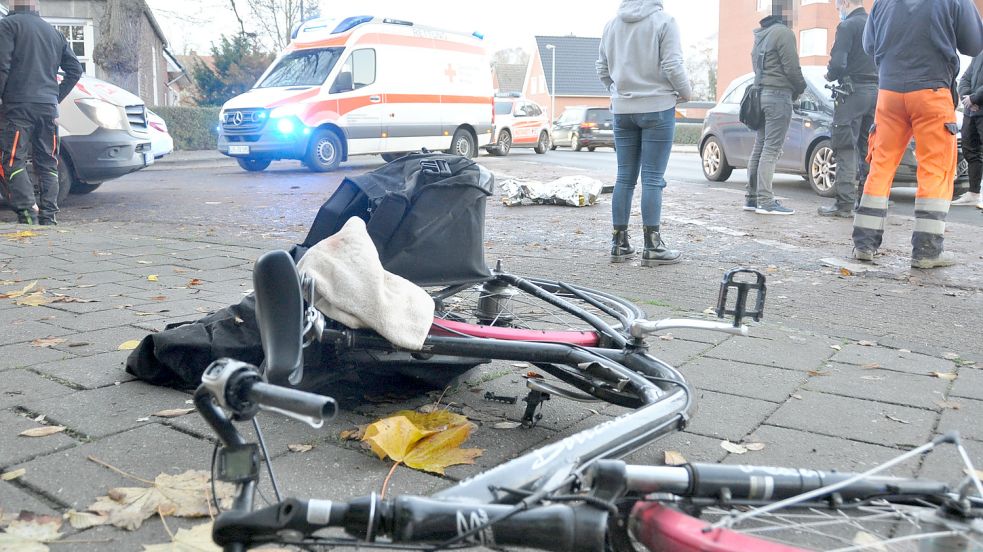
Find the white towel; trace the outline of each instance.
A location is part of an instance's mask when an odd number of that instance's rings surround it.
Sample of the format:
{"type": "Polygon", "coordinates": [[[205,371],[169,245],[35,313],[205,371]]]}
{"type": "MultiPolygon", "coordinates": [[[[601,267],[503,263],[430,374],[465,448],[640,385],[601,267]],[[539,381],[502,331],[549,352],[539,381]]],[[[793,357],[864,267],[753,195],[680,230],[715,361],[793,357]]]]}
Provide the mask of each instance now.
{"type": "Polygon", "coordinates": [[[317,296],[315,307],[328,317],[354,329],[370,327],[398,347],[412,350],[421,350],[433,322],[434,302],[426,291],[400,276],[385,271],[379,259],[378,251],[368,234],[363,220],[355,216],[349,219],[340,231],[311,247],[297,265],[302,274],[309,274],[314,280],[317,296]]]}

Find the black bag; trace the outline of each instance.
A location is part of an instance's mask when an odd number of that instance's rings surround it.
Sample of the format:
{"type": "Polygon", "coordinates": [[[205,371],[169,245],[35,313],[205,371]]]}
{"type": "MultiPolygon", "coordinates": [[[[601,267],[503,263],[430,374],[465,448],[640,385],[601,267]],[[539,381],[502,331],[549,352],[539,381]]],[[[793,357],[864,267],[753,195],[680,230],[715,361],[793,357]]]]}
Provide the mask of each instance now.
{"type": "Polygon", "coordinates": [[[764,115],[761,107],[760,98],[760,87],[753,83],[746,88],[740,104],[739,120],[747,126],[750,130],[758,130],[763,126],[764,120],[764,115]]]}
{"type": "Polygon", "coordinates": [[[491,276],[484,258],[484,221],[486,200],[493,192],[494,176],[471,160],[460,156],[425,152],[406,155],[374,171],[345,179],[337,190],[321,207],[305,240],[290,252],[297,261],[308,248],[339,231],[349,218],[357,216],[366,221],[367,230],[377,249],[384,268],[418,285],[448,285],[482,281],[491,276]]]}

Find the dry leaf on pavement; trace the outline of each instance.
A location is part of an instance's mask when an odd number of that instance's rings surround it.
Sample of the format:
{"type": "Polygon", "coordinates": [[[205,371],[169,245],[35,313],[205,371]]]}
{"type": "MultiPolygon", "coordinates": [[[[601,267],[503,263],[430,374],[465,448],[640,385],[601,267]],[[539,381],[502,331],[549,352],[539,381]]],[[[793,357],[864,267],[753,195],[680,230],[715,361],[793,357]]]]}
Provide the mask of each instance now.
{"type": "Polygon", "coordinates": [[[504,421],[496,423],[492,426],[495,429],[515,429],[521,427],[521,423],[508,421],[504,421]]]}
{"type": "Polygon", "coordinates": [[[21,231],[1,234],[2,236],[12,241],[21,241],[27,238],[39,236],[40,234],[30,230],[25,230],[21,231]]]}
{"type": "Polygon", "coordinates": [[[344,430],[340,432],[339,437],[343,440],[362,440],[366,429],[368,425],[360,425],[355,428],[350,430],[344,430]]]}
{"type": "Polygon", "coordinates": [[[46,296],[44,290],[40,290],[25,296],[15,301],[15,304],[21,306],[26,306],[39,307],[53,302],[53,298],[46,296]]]}
{"type": "Polygon", "coordinates": [[[678,466],[687,464],[688,462],[680,452],[671,450],[665,450],[664,453],[664,464],[668,466],[678,466]]]}
{"type": "Polygon", "coordinates": [[[871,370],[876,369],[880,369],[881,365],[877,363],[869,363],[862,365],[861,368],[871,370]]]}
{"type": "Polygon", "coordinates": [[[929,375],[941,379],[948,381],[952,381],[958,378],[957,373],[952,373],[932,371],[929,375]]]}
{"type": "Polygon", "coordinates": [[[827,376],[831,373],[827,371],[813,370],[811,370],[806,373],[810,376],[816,377],[817,376],[827,376]]]}
{"type": "Polygon", "coordinates": [[[960,357],[960,355],[956,353],[948,352],[943,354],[943,358],[949,360],[958,360],[960,357]]]}
{"type": "Polygon", "coordinates": [[[213,522],[203,524],[187,529],[181,528],[174,534],[172,542],[163,544],[144,545],[144,552],[221,552],[221,548],[215,545],[212,539],[212,530],[213,522]]]}
{"type": "Polygon", "coordinates": [[[152,274],[150,275],[148,275],[147,280],[152,282],[156,282],[159,280],[158,275],[152,274]]]}
{"type": "Polygon", "coordinates": [[[48,436],[65,431],[65,426],[44,426],[42,427],[34,428],[23,431],[17,435],[19,436],[30,437],[43,437],[48,436]]]}
{"type": "Polygon", "coordinates": [[[309,444],[289,444],[287,448],[290,452],[300,453],[307,452],[313,450],[314,446],[309,444]]]}
{"type": "Polygon", "coordinates": [[[936,404],[943,409],[961,410],[962,404],[958,402],[952,401],[936,401],[936,404]]]}
{"type": "Polygon", "coordinates": [[[100,525],[104,525],[108,520],[108,515],[89,512],[78,512],[74,510],[69,510],[63,517],[68,520],[71,527],[78,530],[81,530],[100,525]]]}
{"type": "Polygon", "coordinates": [[[14,470],[7,472],[0,473],[0,480],[5,481],[11,481],[15,479],[19,478],[26,474],[26,468],[19,468],[21,469],[14,470]]]}
{"type": "Polygon", "coordinates": [[[22,289],[14,292],[4,294],[0,294],[0,299],[17,298],[22,296],[32,291],[37,287],[38,281],[34,281],[22,289]]]}
{"type": "Polygon", "coordinates": [[[764,449],[766,445],[764,443],[756,442],[746,443],[742,445],[749,451],[759,451],[764,449]]]}
{"type": "Polygon", "coordinates": [[[895,417],[894,416],[885,414],[886,418],[893,421],[903,424],[907,425],[911,424],[911,422],[895,417]]]}
{"type": "Polygon", "coordinates": [[[740,455],[748,452],[747,448],[740,444],[733,443],[729,441],[725,440],[720,443],[721,447],[731,453],[740,455]]]}
{"type": "Polygon", "coordinates": [[[143,260],[138,260],[137,263],[140,264],[144,264],[149,265],[153,263],[151,261],[143,260]]]}
{"type": "Polygon", "coordinates": [[[90,299],[84,299],[75,297],[71,297],[66,295],[60,295],[56,294],[55,298],[50,302],[55,303],[89,303],[98,302],[98,300],[90,299]]]}
{"type": "Polygon", "coordinates": [[[34,339],[31,343],[32,346],[45,348],[46,347],[50,347],[66,342],[66,339],[53,337],[47,337],[34,339]]]}
{"type": "Polygon", "coordinates": [[[475,458],[483,453],[482,449],[460,449],[459,447],[468,437],[474,426],[466,417],[442,410],[428,414],[411,411],[400,411],[389,417],[370,424],[367,428],[363,438],[380,459],[388,457],[414,468],[439,474],[443,474],[446,467],[459,464],[472,464],[475,458]]]}
{"type": "Polygon", "coordinates": [[[119,345],[117,350],[134,350],[139,346],[140,342],[139,340],[129,340],[119,345]]]}
{"type": "Polygon", "coordinates": [[[205,283],[201,280],[197,278],[192,278],[187,284],[187,286],[199,286],[205,283]]]}
{"type": "Polygon", "coordinates": [[[832,345],[829,347],[837,351],[841,351],[842,350],[842,346],[838,345],[832,345]]]}
{"type": "Polygon", "coordinates": [[[196,410],[193,408],[180,408],[178,409],[169,409],[160,411],[153,414],[153,416],[157,417],[166,418],[174,418],[186,415],[196,410]]]}
{"type": "Polygon", "coordinates": [[[872,341],[866,340],[862,340],[857,342],[857,344],[861,346],[869,347],[873,347],[877,345],[877,343],[872,341]]]}
{"type": "Polygon", "coordinates": [[[842,276],[852,276],[853,272],[848,269],[844,267],[840,267],[839,274],[842,276]]]}
{"type": "MultiPolygon", "coordinates": [[[[99,497],[87,510],[95,513],[107,515],[107,522],[115,526],[129,530],[136,530],[142,525],[143,521],[158,513],[180,517],[205,517],[214,512],[211,503],[210,474],[204,471],[189,470],[179,475],[161,474],[156,477],[152,487],[123,487],[110,489],[106,496],[99,497]]],[[[230,507],[235,487],[225,482],[215,482],[216,488],[221,505],[225,508],[230,507]]]]}
{"type": "Polygon", "coordinates": [[[37,515],[30,512],[22,511],[17,518],[9,523],[0,534],[0,551],[9,552],[48,552],[48,548],[45,543],[56,541],[63,536],[59,531],[62,521],[59,517],[37,515]]]}

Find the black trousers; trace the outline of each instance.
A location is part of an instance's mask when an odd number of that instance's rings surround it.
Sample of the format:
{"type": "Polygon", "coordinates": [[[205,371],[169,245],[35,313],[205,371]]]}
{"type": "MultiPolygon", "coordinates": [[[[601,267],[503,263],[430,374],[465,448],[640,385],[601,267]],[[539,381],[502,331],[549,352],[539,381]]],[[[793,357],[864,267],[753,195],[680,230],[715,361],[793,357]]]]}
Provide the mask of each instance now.
{"type": "Polygon", "coordinates": [[[57,116],[57,106],[44,104],[11,104],[3,106],[0,131],[0,178],[4,183],[4,193],[9,204],[15,212],[33,209],[36,202],[39,206],[40,218],[52,218],[58,211],[57,199],[59,194],[58,169],[58,132],[55,120],[57,116]],[[34,182],[27,170],[28,159],[32,161],[39,185],[41,195],[36,199],[34,182]]]}
{"type": "Polygon", "coordinates": [[[869,166],[866,161],[869,131],[874,122],[874,115],[877,103],[878,89],[876,84],[857,83],[854,92],[835,105],[831,140],[837,164],[835,185],[836,195],[836,206],[841,209],[852,210],[857,199],[858,183],[863,183],[869,170],[869,166]]]}
{"type": "Polygon", "coordinates": [[[968,115],[964,117],[962,132],[962,144],[963,154],[968,164],[968,177],[971,192],[980,193],[981,189],[981,180],[983,180],[983,116],[970,117],[968,115]]]}

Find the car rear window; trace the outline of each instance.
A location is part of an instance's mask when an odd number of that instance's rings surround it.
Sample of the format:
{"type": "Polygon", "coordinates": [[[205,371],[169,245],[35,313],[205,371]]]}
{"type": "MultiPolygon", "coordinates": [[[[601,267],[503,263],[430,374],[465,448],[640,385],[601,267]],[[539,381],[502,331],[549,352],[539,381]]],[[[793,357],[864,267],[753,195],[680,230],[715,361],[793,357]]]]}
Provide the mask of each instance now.
{"type": "Polygon", "coordinates": [[[600,123],[605,123],[611,121],[612,117],[610,110],[601,108],[595,109],[588,109],[585,121],[587,122],[600,123]]]}
{"type": "Polygon", "coordinates": [[[513,103],[510,101],[495,101],[495,115],[507,115],[511,113],[513,103]]]}

